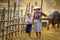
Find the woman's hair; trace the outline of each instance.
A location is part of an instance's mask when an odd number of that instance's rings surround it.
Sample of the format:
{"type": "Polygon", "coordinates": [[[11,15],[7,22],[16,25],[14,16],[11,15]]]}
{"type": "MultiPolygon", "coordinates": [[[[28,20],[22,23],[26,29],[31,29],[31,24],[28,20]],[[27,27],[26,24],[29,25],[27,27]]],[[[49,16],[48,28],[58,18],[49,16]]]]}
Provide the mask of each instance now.
{"type": "Polygon", "coordinates": [[[33,9],[36,10],[41,10],[39,8],[37,9],[33,9]]]}

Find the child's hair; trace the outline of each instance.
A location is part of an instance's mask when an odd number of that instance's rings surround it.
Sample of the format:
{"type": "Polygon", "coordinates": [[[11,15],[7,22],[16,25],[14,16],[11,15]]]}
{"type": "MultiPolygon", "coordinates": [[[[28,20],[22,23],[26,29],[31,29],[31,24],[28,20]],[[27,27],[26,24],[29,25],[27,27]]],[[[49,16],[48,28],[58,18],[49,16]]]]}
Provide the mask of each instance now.
{"type": "Polygon", "coordinates": [[[30,13],[27,13],[27,15],[30,15],[30,13]]]}

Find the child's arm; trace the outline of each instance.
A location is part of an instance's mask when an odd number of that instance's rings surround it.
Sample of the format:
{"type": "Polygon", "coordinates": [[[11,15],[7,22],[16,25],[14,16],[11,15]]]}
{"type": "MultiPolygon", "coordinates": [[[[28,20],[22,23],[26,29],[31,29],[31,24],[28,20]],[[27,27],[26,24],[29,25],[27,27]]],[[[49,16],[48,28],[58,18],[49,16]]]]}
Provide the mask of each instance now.
{"type": "Polygon", "coordinates": [[[31,24],[31,22],[27,21],[27,23],[31,24]]]}

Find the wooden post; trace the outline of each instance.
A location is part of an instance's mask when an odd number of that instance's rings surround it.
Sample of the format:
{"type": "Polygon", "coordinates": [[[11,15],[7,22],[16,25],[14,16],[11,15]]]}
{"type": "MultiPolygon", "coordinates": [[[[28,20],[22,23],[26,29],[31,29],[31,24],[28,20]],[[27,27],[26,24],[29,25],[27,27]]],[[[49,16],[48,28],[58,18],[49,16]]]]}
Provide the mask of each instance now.
{"type": "Polygon", "coordinates": [[[28,7],[28,11],[30,11],[30,2],[29,0],[28,7]]]}
{"type": "MultiPolygon", "coordinates": [[[[17,21],[18,23],[19,24],[20,24],[20,19],[19,14],[18,12],[18,17],[19,17],[17,21]]],[[[18,25],[18,30],[19,30],[20,26],[21,25],[18,25]]],[[[19,35],[19,31],[18,31],[18,35],[19,35]]]]}
{"type": "Polygon", "coordinates": [[[42,10],[43,4],[43,0],[41,0],[41,12],[42,10]]]}
{"type": "MultiPolygon", "coordinates": [[[[14,2],[14,17],[15,19],[16,7],[16,2],[14,2]]],[[[16,28],[16,24],[13,28],[12,26],[12,30],[15,30],[16,28]]],[[[16,37],[16,33],[12,33],[12,37],[13,36],[15,35],[16,37]]],[[[13,21],[13,24],[17,23],[15,22],[17,21],[13,21]]]]}
{"type": "MultiPolygon", "coordinates": [[[[0,30],[1,29],[2,23],[0,20],[0,30]]],[[[0,15],[0,19],[1,21],[2,19],[1,20],[2,16],[1,18],[2,13],[0,15]]],[[[1,30],[0,31],[0,37],[1,35],[1,30]]],[[[2,11],[2,9],[0,10],[2,11]]]]}
{"type": "MultiPolygon", "coordinates": [[[[22,20],[23,14],[23,10],[21,10],[21,24],[22,24],[22,20]]],[[[22,25],[21,26],[21,31],[22,29],[22,25]]],[[[21,33],[22,35],[22,30],[21,33]]]]}
{"type": "Polygon", "coordinates": [[[25,18],[28,10],[28,4],[27,3],[25,14],[24,16],[25,18]]]}
{"type": "MultiPolygon", "coordinates": [[[[9,10],[10,4],[10,0],[8,0],[8,13],[7,18],[8,16],[7,20],[9,20],[9,10]]],[[[6,33],[7,35],[8,33],[8,26],[7,28],[6,31],[7,29],[6,33]]],[[[9,24],[9,22],[7,22],[7,27],[9,24]]],[[[9,37],[6,35],[6,39],[9,37]]]]}
{"type": "Polygon", "coordinates": [[[17,10],[18,8],[17,12],[19,13],[19,12],[20,0],[17,0],[17,10]]]}
{"type": "MultiPolygon", "coordinates": [[[[12,17],[12,8],[10,8],[9,13],[10,17],[9,15],[10,21],[12,17]]],[[[11,32],[11,31],[12,27],[11,29],[12,25],[9,29],[9,32],[11,32]]],[[[11,25],[11,22],[8,23],[11,25]]],[[[9,36],[10,38],[10,33],[9,36]]]]}
{"type": "Polygon", "coordinates": [[[16,2],[14,2],[14,15],[16,11],[16,2]]]}
{"type": "MultiPolygon", "coordinates": [[[[17,0],[17,10],[18,8],[17,13],[20,14],[19,13],[20,7],[19,9],[20,5],[20,0],[17,0]]],[[[17,22],[20,23],[20,19],[18,19],[17,22]]],[[[18,30],[19,30],[19,26],[21,25],[18,25],[18,30]]],[[[19,31],[18,32],[19,35],[19,31]]],[[[19,16],[20,15],[18,15],[18,16],[19,16]]]]}
{"type": "Polygon", "coordinates": [[[35,6],[37,6],[37,0],[35,2],[35,6]]]}
{"type": "MultiPolygon", "coordinates": [[[[18,36],[19,34],[20,25],[18,25],[18,36]]],[[[20,20],[21,19],[16,20],[19,22],[17,23],[20,24],[20,20]]]]}
{"type": "MultiPolygon", "coordinates": [[[[2,16],[1,20],[5,20],[5,8],[3,8],[2,13],[2,15],[1,18],[2,16]]],[[[4,29],[2,29],[2,40],[4,40],[4,29]]],[[[6,22],[2,22],[2,27],[4,27],[4,23],[6,22]]]]}
{"type": "MultiPolygon", "coordinates": [[[[23,14],[23,10],[21,10],[21,24],[24,24],[24,19],[23,14]]],[[[23,31],[24,29],[24,25],[21,25],[21,34],[25,32],[23,31]]]]}
{"type": "Polygon", "coordinates": [[[33,4],[31,7],[31,14],[32,16],[33,8],[33,4]]]}
{"type": "MultiPolygon", "coordinates": [[[[10,0],[8,0],[8,19],[7,20],[11,19],[9,17],[10,5],[10,0]]],[[[10,32],[9,28],[10,29],[11,28],[7,27],[8,30],[6,31],[10,32]]],[[[7,24],[8,25],[10,25],[8,21],[7,24]]],[[[9,37],[10,39],[10,34],[8,35],[9,37]]]]}

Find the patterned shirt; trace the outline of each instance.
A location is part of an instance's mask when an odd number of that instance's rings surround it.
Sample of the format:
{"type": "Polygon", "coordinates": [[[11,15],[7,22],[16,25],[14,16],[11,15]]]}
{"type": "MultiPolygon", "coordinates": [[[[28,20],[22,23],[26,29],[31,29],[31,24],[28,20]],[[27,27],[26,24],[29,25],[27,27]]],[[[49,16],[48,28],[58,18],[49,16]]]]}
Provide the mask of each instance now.
{"type": "Polygon", "coordinates": [[[46,16],[48,16],[43,13],[39,11],[40,12],[35,12],[34,15],[34,22],[39,22],[41,17],[43,16],[41,15],[46,16]]]}
{"type": "Polygon", "coordinates": [[[41,12],[35,12],[34,15],[34,19],[40,19],[41,15],[41,12]]]}

